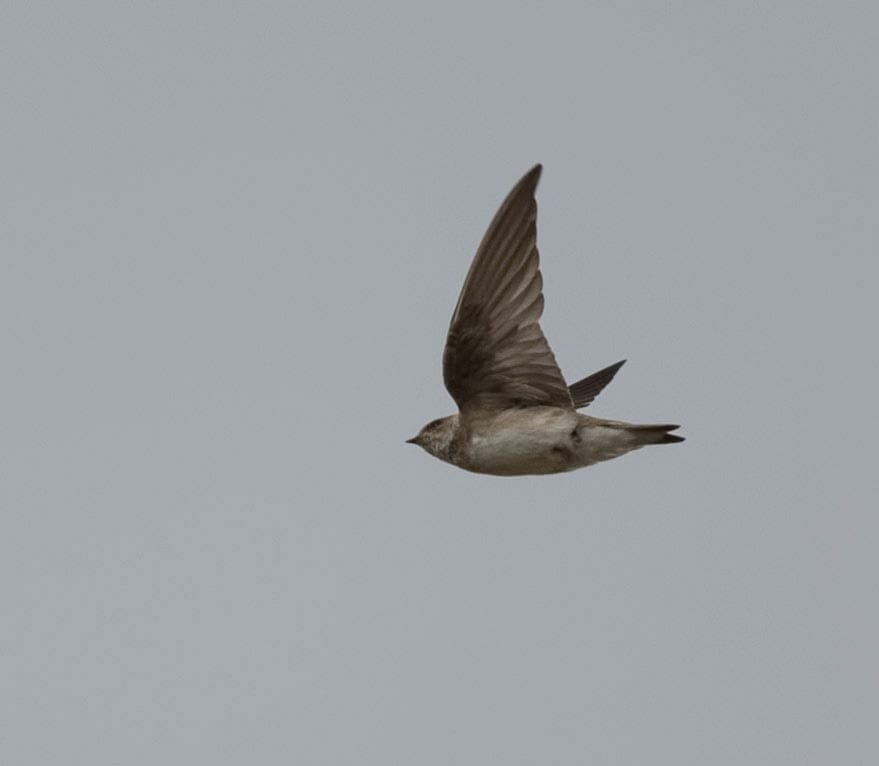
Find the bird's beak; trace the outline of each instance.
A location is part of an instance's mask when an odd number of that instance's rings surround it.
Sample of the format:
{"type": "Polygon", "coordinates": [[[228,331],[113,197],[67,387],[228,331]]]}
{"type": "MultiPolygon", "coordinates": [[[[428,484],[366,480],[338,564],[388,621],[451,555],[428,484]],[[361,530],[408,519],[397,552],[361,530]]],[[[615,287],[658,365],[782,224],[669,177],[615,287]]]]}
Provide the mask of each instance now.
{"type": "Polygon", "coordinates": [[[417,444],[418,442],[417,441],[418,437],[416,436],[405,441],[405,443],[413,444],[417,444]]]}

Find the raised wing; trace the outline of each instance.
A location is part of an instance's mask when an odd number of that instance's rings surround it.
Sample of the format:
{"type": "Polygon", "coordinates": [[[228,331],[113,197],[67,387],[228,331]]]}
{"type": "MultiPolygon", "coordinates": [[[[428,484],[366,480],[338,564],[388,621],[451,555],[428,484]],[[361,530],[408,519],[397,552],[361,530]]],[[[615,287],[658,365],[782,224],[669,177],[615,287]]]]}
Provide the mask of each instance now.
{"type": "Polygon", "coordinates": [[[545,405],[573,408],[573,401],[551,350],[539,326],[544,304],[536,238],[537,205],[533,196],[543,167],[536,165],[516,185],[501,205],[484,236],[468,272],[451,322],[443,358],[444,382],[459,408],[499,408],[545,405]]]}
{"type": "Polygon", "coordinates": [[[622,360],[587,377],[569,386],[569,392],[577,409],[588,406],[595,398],[611,381],[626,360],[622,360]]]}

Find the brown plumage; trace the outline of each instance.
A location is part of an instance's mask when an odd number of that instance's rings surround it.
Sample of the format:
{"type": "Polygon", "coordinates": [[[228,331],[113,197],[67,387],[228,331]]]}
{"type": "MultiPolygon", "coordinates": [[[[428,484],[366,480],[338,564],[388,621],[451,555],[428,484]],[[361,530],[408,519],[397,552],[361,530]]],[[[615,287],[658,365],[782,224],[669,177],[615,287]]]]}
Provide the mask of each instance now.
{"type": "Polygon", "coordinates": [[[495,215],[484,236],[465,279],[450,325],[443,361],[444,381],[460,409],[467,407],[492,409],[540,404],[572,408],[573,403],[554,356],[538,324],[543,311],[542,279],[536,242],[536,223],[537,209],[534,193],[542,168],[538,164],[518,182],[495,215]]]}
{"type": "Polygon", "coordinates": [[[626,360],[621,360],[569,386],[568,389],[576,409],[587,407],[603,389],[609,384],[626,360]]]}

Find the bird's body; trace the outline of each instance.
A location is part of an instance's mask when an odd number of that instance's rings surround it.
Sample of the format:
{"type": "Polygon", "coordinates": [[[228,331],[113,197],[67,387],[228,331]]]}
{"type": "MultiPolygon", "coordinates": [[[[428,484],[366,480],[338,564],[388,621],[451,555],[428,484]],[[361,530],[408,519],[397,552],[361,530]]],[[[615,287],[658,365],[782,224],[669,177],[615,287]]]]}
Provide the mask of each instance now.
{"type": "Polygon", "coordinates": [[[473,472],[505,476],[550,474],[565,472],[617,457],[646,445],[682,440],[667,432],[675,426],[639,426],[622,422],[599,419],[559,407],[539,406],[520,409],[505,409],[469,417],[458,414],[436,421],[424,437],[422,446],[441,460],[473,472]]]}
{"type": "Polygon", "coordinates": [[[505,476],[560,473],[614,458],[646,445],[680,442],[684,439],[670,433],[676,425],[640,425],[600,419],[577,413],[577,408],[586,407],[614,376],[624,362],[619,362],[567,387],[538,322],[543,310],[542,280],[536,244],[536,204],[533,196],[542,167],[538,165],[522,178],[506,198],[488,228],[467,275],[450,326],[443,361],[444,382],[460,408],[458,414],[430,422],[411,441],[439,459],[472,472],[505,476]]]}

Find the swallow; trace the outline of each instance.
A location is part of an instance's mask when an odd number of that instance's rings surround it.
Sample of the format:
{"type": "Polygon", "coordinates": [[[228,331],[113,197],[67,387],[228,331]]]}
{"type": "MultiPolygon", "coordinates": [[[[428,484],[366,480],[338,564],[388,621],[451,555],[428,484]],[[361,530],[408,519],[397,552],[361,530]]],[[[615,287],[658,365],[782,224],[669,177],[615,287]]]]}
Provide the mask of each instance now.
{"type": "Polygon", "coordinates": [[[597,418],[580,413],[609,384],[625,361],[618,362],[568,386],[539,324],[545,306],[536,235],[537,204],[534,196],[543,166],[538,164],[523,176],[506,197],[491,222],[474,256],[452,316],[443,356],[443,380],[458,408],[458,413],[429,422],[408,443],[416,444],[434,457],[471,472],[503,476],[557,474],[607,461],[647,445],[680,443],[685,439],[672,433],[679,425],[638,424],[597,418]]]}

